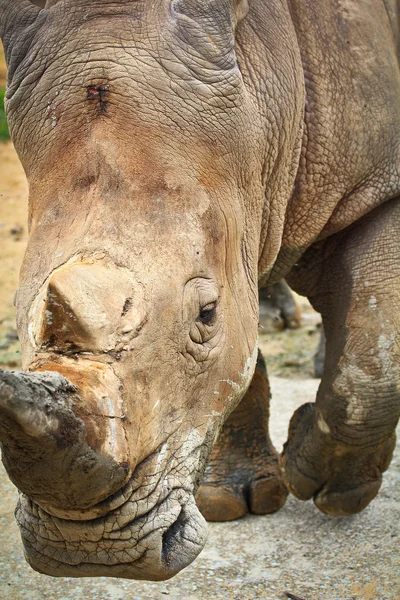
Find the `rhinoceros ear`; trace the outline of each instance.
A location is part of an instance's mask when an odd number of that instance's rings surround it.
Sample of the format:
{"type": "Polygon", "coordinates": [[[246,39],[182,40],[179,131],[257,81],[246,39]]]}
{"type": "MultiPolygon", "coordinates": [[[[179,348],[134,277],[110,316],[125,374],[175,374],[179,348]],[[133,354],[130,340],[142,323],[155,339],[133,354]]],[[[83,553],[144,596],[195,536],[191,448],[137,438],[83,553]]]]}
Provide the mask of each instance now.
{"type": "Polygon", "coordinates": [[[7,55],[7,49],[11,41],[18,40],[25,30],[29,28],[36,21],[41,9],[34,5],[28,0],[0,0],[0,36],[3,41],[7,55]]]}
{"type": "Polygon", "coordinates": [[[170,14],[174,32],[182,47],[193,47],[195,55],[191,51],[190,55],[193,59],[196,54],[201,56],[211,64],[226,68],[235,64],[234,47],[235,32],[237,24],[245,17],[248,11],[248,0],[170,0],[170,14]]]}
{"type": "Polygon", "coordinates": [[[228,25],[235,27],[246,15],[249,9],[248,0],[171,0],[172,11],[174,12],[186,14],[199,20],[205,20],[210,23],[218,23],[228,25]]]}
{"type": "Polygon", "coordinates": [[[32,39],[41,23],[46,17],[47,11],[36,6],[28,0],[0,0],[0,37],[3,43],[5,56],[8,69],[8,81],[11,81],[15,70],[29,51],[32,39]],[[44,18],[40,19],[40,15],[44,18]]]}

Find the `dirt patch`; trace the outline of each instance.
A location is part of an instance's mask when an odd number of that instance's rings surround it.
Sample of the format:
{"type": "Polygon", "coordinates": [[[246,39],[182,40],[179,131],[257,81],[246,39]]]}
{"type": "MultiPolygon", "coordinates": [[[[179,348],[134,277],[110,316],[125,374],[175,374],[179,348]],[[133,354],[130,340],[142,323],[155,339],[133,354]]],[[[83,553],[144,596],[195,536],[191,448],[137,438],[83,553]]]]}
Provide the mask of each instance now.
{"type": "Polygon", "coordinates": [[[307,299],[294,293],[297,303],[301,309],[302,323],[300,328],[266,332],[260,329],[260,348],[263,354],[267,359],[267,366],[269,374],[281,377],[293,377],[301,379],[313,378],[314,374],[314,357],[316,353],[321,332],[321,316],[313,310],[307,299]]]}

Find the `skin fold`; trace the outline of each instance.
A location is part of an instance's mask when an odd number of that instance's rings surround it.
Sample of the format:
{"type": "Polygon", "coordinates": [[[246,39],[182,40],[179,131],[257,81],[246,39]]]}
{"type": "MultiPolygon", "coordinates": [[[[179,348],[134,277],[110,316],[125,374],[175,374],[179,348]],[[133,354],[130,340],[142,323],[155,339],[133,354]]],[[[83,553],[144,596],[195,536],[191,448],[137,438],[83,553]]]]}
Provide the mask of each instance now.
{"type": "Polygon", "coordinates": [[[379,491],[383,471],[389,466],[400,409],[399,375],[400,255],[400,77],[398,59],[398,10],[395,1],[265,0],[119,0],[48,0],[44,9],[25,0],[0,0],[0,30],[8,63],[7,112],[12,138],[29,181],[29,240],[16,297],[17,323],[23,350],[23,373],[0,375],[0,437],[4,464],[21,494],[16,513],[28,562],[38,571],[55,576],[109,576],[156,580],[170,578],[195,559],[206,540],[206,520],[232,520],[249,512],[263,514],[280,509],[289,491],[331,515],[348,515],[363,509],[379,491]],[[284,279],[296,291],[305,295],[322,315],[326,341],[325,367],[316,403],[303,406],[293,416],[282,457],[278,458],[268,435],[269,387],[265,364],[257,349],[259,289],[284,279]]]}

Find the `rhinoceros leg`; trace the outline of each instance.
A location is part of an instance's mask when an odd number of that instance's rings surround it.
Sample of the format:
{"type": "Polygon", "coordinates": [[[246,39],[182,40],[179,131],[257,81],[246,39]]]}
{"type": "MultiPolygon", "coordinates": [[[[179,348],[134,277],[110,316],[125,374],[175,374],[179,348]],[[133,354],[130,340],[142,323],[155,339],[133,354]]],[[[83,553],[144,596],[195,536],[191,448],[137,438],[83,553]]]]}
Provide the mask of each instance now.
{"type": "Polygon", "coordinates": [[[212,453],[203,483],[197,494],[196,500],[199,508],[208,521],[226,521],[239,518],[250,512],[258,514],[265,514],[279,510],[286,501],[287,491],[281,476],[277,453],[273,446],[268,433],[269,407],[269,385],[264,361],[260,353],[256,370],[249,389],[239,405],[229,417],[225,423],[212,453]]]}
{"type": "Polygon", "coordinates": [[[301,314],[300,309],[289,287],[285,281],[281,280],[266,287],[259,290],[260,324],[268,331],[282,330],[287,328],[292,329],[300,328],[301,322],[301,314]]]}
{"type": "Polygon", "coordinates": [[[285,478],[291,491],[303,501],[313,497],[318,508],[329,515],[348,515],[361,511],[377,495],[382,479],[382,474],[389,466],[395,442],[395,429],[400,412],[400,200],[392,200],[371,213],[354,227],[310,250],[290,280],[300,293],[305,291],[316,309],[322,314],[326,336],[326,357],[324,373],[315,404],[306,404],[299,408],[292,418],[282,460],[285,478]]]}

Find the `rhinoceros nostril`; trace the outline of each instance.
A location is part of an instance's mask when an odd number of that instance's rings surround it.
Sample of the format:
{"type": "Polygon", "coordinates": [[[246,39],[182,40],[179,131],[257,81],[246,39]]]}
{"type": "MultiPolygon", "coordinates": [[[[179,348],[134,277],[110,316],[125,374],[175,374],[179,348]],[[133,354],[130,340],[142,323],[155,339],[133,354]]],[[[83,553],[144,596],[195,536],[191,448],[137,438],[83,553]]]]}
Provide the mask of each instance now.
{"type": "Polygon", "coordinates": [[[185,512],[183,507],[179,514],[177,519],[164,533],[162,537],[162,559],[164,564],[169,565],[172,559],[176,545],[179,544],[179,538],[181,534],[185,524],[185,512]]]}

